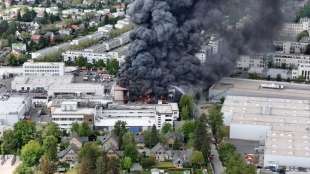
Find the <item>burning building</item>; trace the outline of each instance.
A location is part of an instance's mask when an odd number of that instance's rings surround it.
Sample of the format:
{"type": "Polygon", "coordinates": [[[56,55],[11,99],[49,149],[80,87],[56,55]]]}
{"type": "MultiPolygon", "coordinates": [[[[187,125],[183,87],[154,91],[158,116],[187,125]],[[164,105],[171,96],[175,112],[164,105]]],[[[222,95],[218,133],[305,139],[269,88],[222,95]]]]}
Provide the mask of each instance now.
{"type": "Polygon", "coordinates": [[[201,85],[207,87],[224,76],[229,75],[232,71],[236,61],[240,54],[244,54],[266,50],[275,33],[281,25],[282,13],[281,14],[280,0],[216,0],[137,0],[129,7],[129,12],[131,19],[138,27],[132,32],[130,37],[132,41],[126,61],[119,74],[119,84],[124,87],[128,88],[131,99],[134,100],[140,96],[149,95],[160,97],[169,95],[169,86],[192,86],[201,85]],[[215,34],[221,37],[223,44],[217,54],[212,56],[207,62],[203,63],[194,55],[201,49],[201,44],[210,39],[209,34],[215,34]]]}

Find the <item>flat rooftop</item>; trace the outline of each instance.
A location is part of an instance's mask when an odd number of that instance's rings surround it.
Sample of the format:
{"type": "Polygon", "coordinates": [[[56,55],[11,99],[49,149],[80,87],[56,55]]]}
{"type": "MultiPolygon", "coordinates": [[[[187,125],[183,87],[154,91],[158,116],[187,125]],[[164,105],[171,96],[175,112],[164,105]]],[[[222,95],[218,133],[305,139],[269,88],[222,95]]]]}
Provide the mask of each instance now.
{"type": "Polygon", "coordinates": [[[49,86],[57,84],[58,85],[62,85],[71,83],[73,80],[73,76],[71,75],[66,75],[62,76],[16,76],[12,82],[12,84],[19,84],[35,86],[42,86],[49,87],[49,86]]]}
{"type": "Polygon", "coordinates": [[[284,82],[269,81],[259,80],[254,80],[235,78],[223,78],[217,83],[212,86],[209,90],[209,95],[210,99],[215,98],[220,98],[223,96],[246,96],[259,97],[274,98],[293,99],[297,99],[306,100],[310,99],[310,85],[304,84],[300,84],[284,82]],[[285,89],[275,89],[261,88],[260,85],[263,84],[276,84],[283,85],[285,89]]]}
{"type": "Polygon", "coordinates": [[[273,154],[287,156],[310,157],[310,100],[283,99],[279,98],[249,97],[241,96],[227,96],[221,111],[230,117],[230,124],[253,125],[258,125],[270,127],[270,130],[265,138],[265,154],[273,154]]]}
{"type": "Polygon", "coordinates": [[[4,115],[12,113],[15,113],[21,110],[23,107],[27,98],[28,97],[20,96],[12,96],[7,99],[3,100],[0,100],[0,115],[4,114],[4,115]]]}
{"type": "Polygon", "coordinates": [[[62,108],[58,107],[56,108],[54,108],[51,113],[52,113],[52,117],[54,118],[58,117],[61,118],[63,114],[64,115],[70,115],[68,116],[77,115],[93,115],[95,113],[95,109],[93,108],[78,108],[75,110],[63,110],[62,108]],[[61,116],[56,116],[59,115],[61,116]]]}

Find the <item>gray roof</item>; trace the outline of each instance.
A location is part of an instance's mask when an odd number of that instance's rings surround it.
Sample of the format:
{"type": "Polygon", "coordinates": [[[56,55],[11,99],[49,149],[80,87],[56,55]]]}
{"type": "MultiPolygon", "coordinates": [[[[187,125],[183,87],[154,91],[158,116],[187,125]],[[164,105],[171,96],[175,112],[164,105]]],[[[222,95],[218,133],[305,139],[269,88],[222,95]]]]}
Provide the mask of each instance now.
{"type": "Polygon", "coordinates": [[[69,145],[67,148],[57,153],[57,157],[60,158],[64,157],[70,150],[73,150],[76,154],[78,152],[78,148],[77,148],[73,145],[69,145]]]}
{"type": "Polygon", "coordinates": [[[134,163],[131,168],[130,171],[132,172],[136,172],[143,171],[143,170],[142,166],[138,163],[134,163]]]}
{"type": "Polygon", "coordinates": [[[151,150],[151,152],[155,153],[159,151],[166,151],[166,148],[160,143],[156,144],[151,150]]]}

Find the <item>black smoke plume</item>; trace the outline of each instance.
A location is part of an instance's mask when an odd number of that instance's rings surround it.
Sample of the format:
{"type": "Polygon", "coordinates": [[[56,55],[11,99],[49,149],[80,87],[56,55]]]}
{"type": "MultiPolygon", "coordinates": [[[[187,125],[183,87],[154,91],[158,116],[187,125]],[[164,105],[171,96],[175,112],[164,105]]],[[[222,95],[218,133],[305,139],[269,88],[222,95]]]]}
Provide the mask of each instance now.
{"type": "Polygon", "coordinates": [[[129,48],[129,53],[124,64],[119,73],[119,84],[129,89],[131,100],[143,95],[166,96],[170,85],[181,86],[201,85],[207,87],[223,77],[231,74],[235,65],[236,59],[242,54],[260,52],[268,48],[276,31],[279,29],[282,19],[280,0],[135,0],[133,4],[129,7],[129,14],[132,20],[137,26],[135,30],[131,35],[132,42],[129,48]],[[221,40],[220,53],[208,59],[206,63],[202,63],[194,56],[200,49],[203,44],[207,42],[209,37],[206,36],[211,33],[217,35],[221,40]]]}

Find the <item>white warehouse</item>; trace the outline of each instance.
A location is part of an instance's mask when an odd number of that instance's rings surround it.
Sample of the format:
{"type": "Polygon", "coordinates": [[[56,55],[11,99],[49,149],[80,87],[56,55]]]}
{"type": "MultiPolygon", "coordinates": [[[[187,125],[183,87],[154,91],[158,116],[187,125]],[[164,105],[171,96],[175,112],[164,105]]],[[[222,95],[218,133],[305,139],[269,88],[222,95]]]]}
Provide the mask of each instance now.
{"type": "Polygon", "coordinates": [[[31,106],[31,99],[28,97],[19,96],[17,97],[13,96],[15,97],[11,97],[3,99],[0,100],[0,120],[2,125],[5,125],[12,126],[17,122],[25,118],[25,114],[30,110],[31,106]]]}
{"type": "Polygon", "coordinates": [[[23,72],[24,76],[42,76],[46,75],[53,76],[63,76],[65,71],[65,66],[63,62],[25,62],[23,65],[23,72]]]}
{"type": "Polygon", "coordinates": [[[179,112],[177,103],[167,103],[169,104],[139,105],[126,105],[112,104],[105,108],[100,107],[96,109],[95,122],[95,126],[99,128],[105,128],[109,130],[113,129],[116,122],[120,120],[125,121],[130,129],[134,129],[138,131],[144,130],[153,126],[154,124],[159,130],[166,123],[173,125],[173,122],[179,118],[179,112]]]}
{"type": "Polygon", "coordinates": [[[264,158],[264,167],[276,164],[283,166],[294,167],[301,167],[310,168],[310,136],[309,132],[310,128],[310,100],[301,100],[257,97],[233,96],[227,96],[222,109],[225,125],[230,126],[230,138],[235,139],[261,141],[265,141],[264,158]]]}

